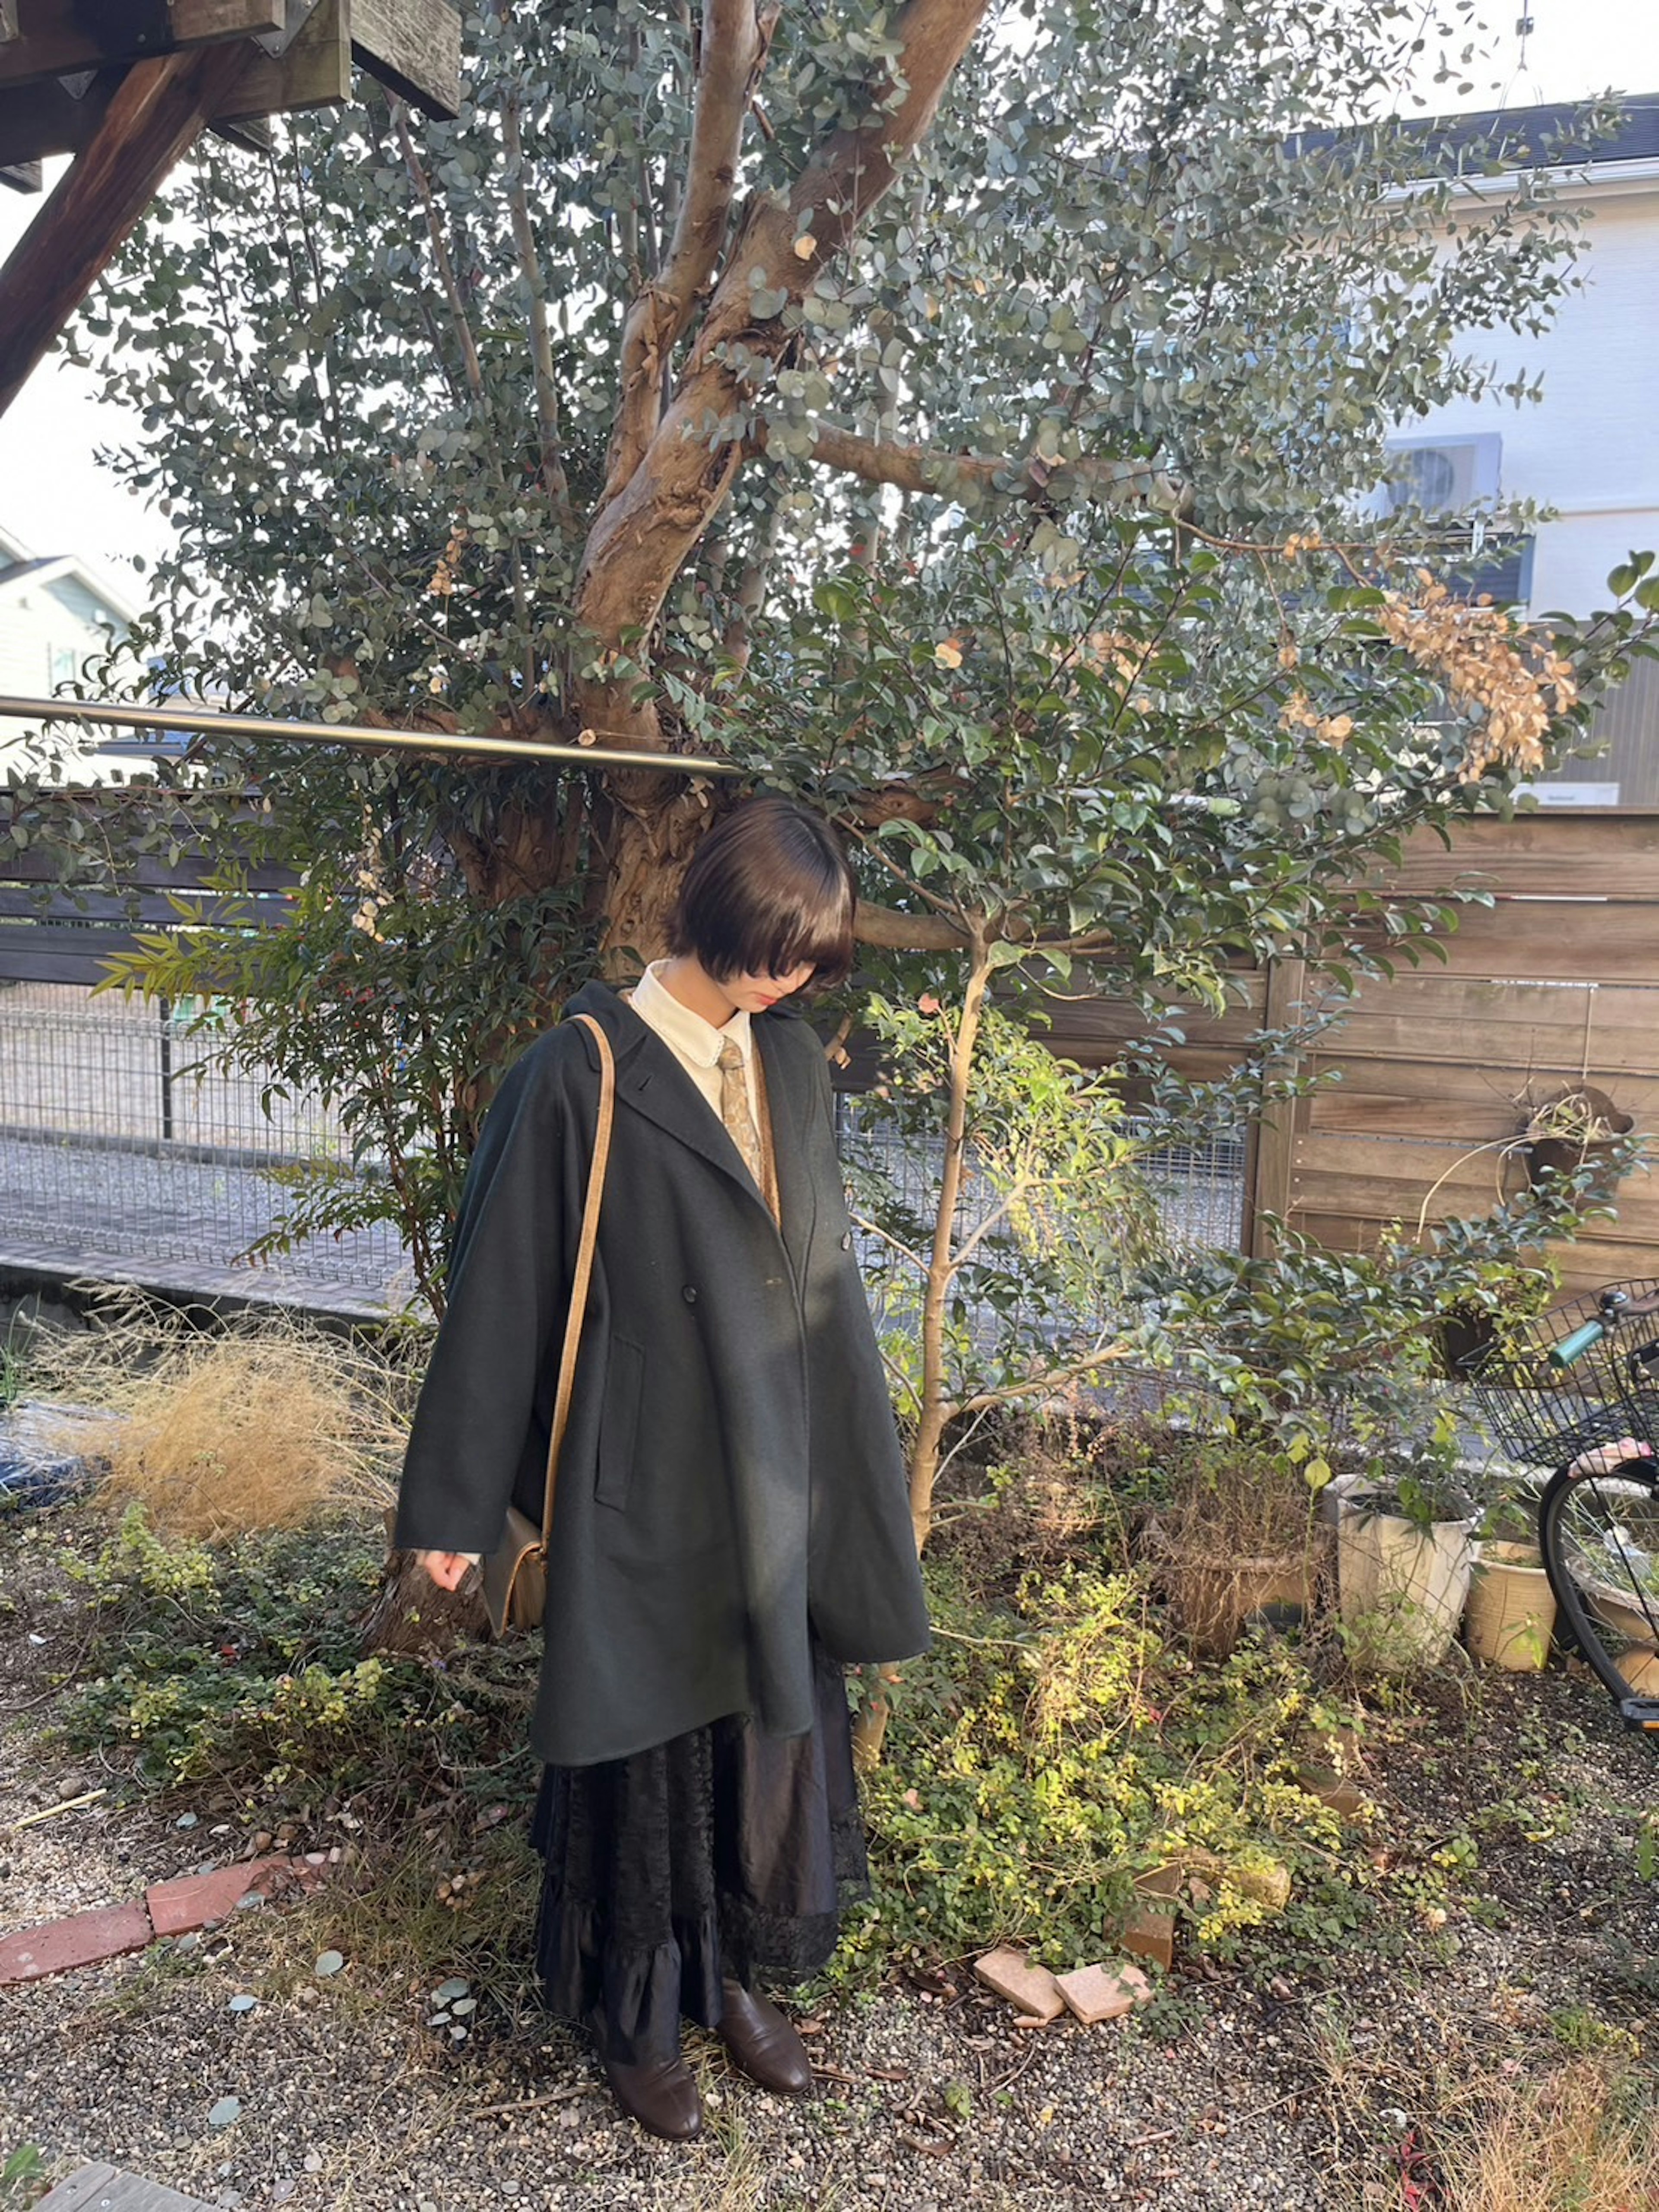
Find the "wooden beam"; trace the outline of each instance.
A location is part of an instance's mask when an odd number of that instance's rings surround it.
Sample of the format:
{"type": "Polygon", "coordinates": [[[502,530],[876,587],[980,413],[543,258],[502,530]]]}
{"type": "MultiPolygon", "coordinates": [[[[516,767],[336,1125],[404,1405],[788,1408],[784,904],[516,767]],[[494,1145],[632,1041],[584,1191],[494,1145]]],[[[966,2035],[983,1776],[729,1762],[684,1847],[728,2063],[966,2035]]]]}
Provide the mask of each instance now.
{"type": "Polygon", "coordinates": [[[22,193],[37,193],[43,189],[43,172],[40,161],[37,160],[12,163],[0,168],[0,185],[22,193]]]}
{"type": "MultiPolygon", "coordinates": [[[[319,0],[286,52],[272,58],[251,43],[236,49],[238,74],[221,97],[210,121],[234,127],[271,114],[345,103],[351,94],[351,50],[347,0],[319,0]]],[[[78,95],[57,79],[23,87],[0,87],[0,162],[15,163],[84,151],[92,145],[125,73],[112,70],[100,72],[78,95]]]]}
{"type": "Polygon", "coordinates": [[[15,27],[9,36],[0,34],[0,85],[12,85],[157,57],[163,52],[283,31],[285,22],[285,0],[129,0],[118,26],[116,9],[100,9],[96,29],[84,27],[90,12],[70,0],[0,0],[0,21],[9,10],[15,27]]]}
{"type": "Polygon", "coordinates": [[[58,184],[0,270],[0,414],[3,413],[33,369],[43,358],[145,209],[165,175],[195,139],[246,64],[237,48],[221,44],[138,64],[128,71],[112,98],[92,142],[58,184]]]}
{"type": "Polygon", "coordinates": [[[388,88],[435,120],[452,120],[458,113],[461,98],[461,27],[459,14],[450,0],[352,0],[351,33],[355,56],[359,64],[388,88]]]}
{"type": "Polygon", "coordinates": [[[270,57],[256,48],[249,51],[245,66],[227,94],[215,106],[211,120],[228,122],[349,102],[352,89],[352,47],[349,0],[319,0],[291,44],[279,57],[270,57]]]}
{"type": "Polygon", "coordinates": [[[122,77],[118,70],[100,73],[78,95],[57,79],[27,85],[0,87],[0,161],[9,166],[39,165],[43,159],[84,151],[95,137],[122,77]]]}

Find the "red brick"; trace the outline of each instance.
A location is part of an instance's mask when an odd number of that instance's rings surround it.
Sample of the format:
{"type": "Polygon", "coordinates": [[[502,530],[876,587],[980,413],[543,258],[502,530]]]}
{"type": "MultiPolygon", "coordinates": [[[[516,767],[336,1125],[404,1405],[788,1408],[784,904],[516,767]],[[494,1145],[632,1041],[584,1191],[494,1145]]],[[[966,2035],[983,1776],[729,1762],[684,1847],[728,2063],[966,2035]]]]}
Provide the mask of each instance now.
{"type": "Polygon", "coordinates": [[[321,1869],[282,1853],[251,1861],[238,1862],[208,1874],[187,1876],[149,1887],[145,1901],[157,1936],[173,1936],[228,1917],[244,1895],[256,1890],[269,1897],[286,1887],[290,1878],[308,1887],[322,1878],[321,1869]]]}
{"type": "Polygon", "coordinates": [[[146,1946],[152,1939],[152,1926],[143,1904],[136,1903],[81,1911],[52,1923],[0,1938],[0,1984],[21,1982],[122,1955],[146,1946]]]}
{"type": "Polygon", "coordinates": [[[1097,1963],[1058,1978],[1056,1984],[1068,2008],[1086,2026],[1122,2015],[1151,2001],[1152,1990],[1144,1972],[1132,1966],[1115,1969],[1097,1963]]]}
{"type": "Polygon", "coordinates": [[[1047,1968],[1030,1961],[1023,1953],[1005,1947],[982,1955],[975,1964],[975,1973],[981,1981],[1014,2004],[1019,2011],[1045,2023],[1056,2018],[1066,2008],[1054,1977],[1047,1968]]]}

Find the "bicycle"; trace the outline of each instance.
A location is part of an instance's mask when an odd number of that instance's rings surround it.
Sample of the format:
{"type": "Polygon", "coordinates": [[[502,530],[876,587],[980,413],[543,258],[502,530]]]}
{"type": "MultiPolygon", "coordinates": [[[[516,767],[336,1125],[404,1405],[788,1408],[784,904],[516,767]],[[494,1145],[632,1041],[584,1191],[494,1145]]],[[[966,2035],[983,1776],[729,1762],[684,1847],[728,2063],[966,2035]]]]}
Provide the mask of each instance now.
{"type": "Polygon", "coordinates": [[[1632,1728],[1659,1739],[1659,1279],[1619,1284],[1557,1307],[1460,1364],[1491,1431],[1507,1454],[1524,1465],[1553,1470],[1538,1503],[1539,1545],[1560,1621],[1632,1728]],[[1651,1322],[1646,1334],[1632,1325],[1651,1322]]]}

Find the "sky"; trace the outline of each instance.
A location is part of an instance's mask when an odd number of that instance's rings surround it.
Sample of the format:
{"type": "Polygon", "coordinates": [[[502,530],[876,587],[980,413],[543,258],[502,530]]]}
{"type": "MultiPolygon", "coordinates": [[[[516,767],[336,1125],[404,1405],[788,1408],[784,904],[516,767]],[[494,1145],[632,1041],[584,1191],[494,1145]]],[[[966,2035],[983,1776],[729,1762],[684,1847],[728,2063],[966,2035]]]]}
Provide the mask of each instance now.
{"type": "MultiPolygon", "coordinates": [[[[142,599],[143,586],[129,566],[133,555],[152,556],[167,543],[168,526],[96,463],[97,451],[123,442],[130,420],[114,405],[100,402],[92,376],[54,357],[42,365],[0,422],[0,526],[40,554],[78,553],[142,599]]],[[[1577,100],[1612,89],[1628,94],[1659,93],[1659,0],[1488,0],[1481,10],[1495,26],[1486,57],[1448,82],[1437,83],[1431,60],[1419,72],[1424,113],[1577,100]],[[1533,27],[1523,39],[1518,25],[1524,7],[1533,27]]],[[[0,188],[0,259],[25,229],[40,201],[0,188]]],[[[48,167],[48,185],[64,165],[48,167]]]]}

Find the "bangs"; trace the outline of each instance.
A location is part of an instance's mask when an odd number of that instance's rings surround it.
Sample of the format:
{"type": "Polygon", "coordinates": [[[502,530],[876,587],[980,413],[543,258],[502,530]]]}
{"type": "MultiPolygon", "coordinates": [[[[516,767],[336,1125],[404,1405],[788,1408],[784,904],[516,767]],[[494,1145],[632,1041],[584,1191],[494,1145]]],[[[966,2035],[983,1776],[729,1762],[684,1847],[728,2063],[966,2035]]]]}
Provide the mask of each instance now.
{"type": "Polygon", "coordinates": [[[704,837],[686,872],[670,928],[670,951],[695,953],[712,977],[723,981],[736,975],[777,975],[809,963],[813,972],[803,989],[817,991],[842,981],[852,969],[856,895],[851,868],[830,824],[811,811],[782,799],[760,799],[738,805],[704,837]]]}

